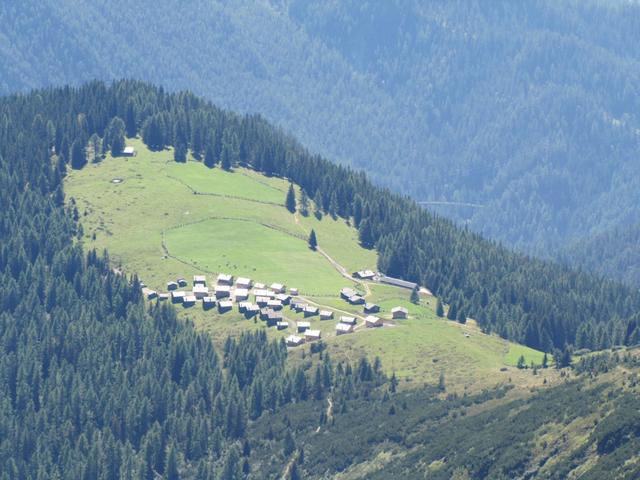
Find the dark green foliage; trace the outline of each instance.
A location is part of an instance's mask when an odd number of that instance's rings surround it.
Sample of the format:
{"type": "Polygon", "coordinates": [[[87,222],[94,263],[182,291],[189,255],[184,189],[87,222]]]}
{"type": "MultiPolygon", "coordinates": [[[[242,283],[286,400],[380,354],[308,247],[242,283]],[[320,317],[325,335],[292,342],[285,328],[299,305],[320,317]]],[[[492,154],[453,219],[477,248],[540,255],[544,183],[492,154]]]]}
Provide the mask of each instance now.
{"type": "Polygon", "coordinates": [[[312,229],[309,236],[308,241],[309,248],[312,250],[316,250],[318,244],[316,236],[315,230],[312,229]]]}
{"type": "Polygon", "coordinates": [[[103,150],[110,150],[113,156],[119,156],[123,152],[125,145],[125,124],[122,119],[115,117],[109,123],[105,131],[103,142],[103,150]]]}
{"type": "MultiPolygon", "coordinates": [[[[271,421],[284,407],[297,417],[289,423],[299,445],[308,445],[299,432],[318,428],[318,416],[307,412],[326,410],[330,394],[334,413],[324,419],[329,429],[362,409],[369,420],[360,427],[379,429],[362,436],[362,441],[424,442],[432,461],[454,452],[470,452],[471,448],[452,449],[468,440],[454,429],[437,444],[425,437],[408,438],[399,427],[419,411],[393,398],[395,415],[387,415],[391,404],[372,407],[388,392],[379,362],[334,365],[319,343],[301,364],[289,371],[284,368],[286,348],[282,342],[268,342],[263,331],[228,340],[219,356],[207,336],[196,333],[189,323],[179,323],[171,306],[144,307],[137,278],[127,279],[113,272],[107,255],[85,254],[74,240],[82,233],[73,201],[64,208],[62,182],[67,163],[73,163],[73,145],[83,150],[91,136],[105,130],[119,112],[136,99],[136,123],[142,126],[143,139],[158,149],[181,142],[193,149],[195,128],[207,131],[216,150],[227,141],[227,157],[232,165],[234,137],[243,162],[262,172],[289,178],[307,191],[323,210],[331,208],[332,198],[319,192],[335,192],[333,209],[345,218],[353,216],[356,197],[362,202],[361,228],[366,222],[380,254],[383,270],[428,285],[459,311],[470,312],[483,328],[512,338],[558,346],[557,361],[560,366],[571,359],[569,347],[579,328],[599,332],[586,342],[630,343],[638,336],[638,292],[572,270],[513,254],[418,208],[413,203],[371,186],[363,176],[314,156],[255,116],[239,116],[222,111],[188,93],[171,94],[141,83],[124,81],[108,86],[95,82],[79,88],[59,88],[0,99],[0,154],[0,319],[0,370],[3,374],[0,389],[0,463],[4,471],[19,472],[18,478],[64,478],[101,478],[111,471],[118,479],[131,464],[145,477],[179,474],[182,478],[241,478],[246,468],[240,447],[263,420],[268,424],[260,438],[284,439],[284,431],[271,421]],[[371,422],[372,408],[377,408],[376,422],[371,422]]],[[[494,467],[518,474],[524,451],[504,449],[503,441],[512,442],[511,430],[498,429],[485,451],[506,451],[494,467]]],[[[332,437],[347,456],[325,449],[326,468],[347,467],[351,459],[368,453],[352,435],[332,437]]],[[[634,447],[632,434],[616,425],[602,434],[603,452],[634,447]]],[[[420,399],[421,418],[444,419],[450,406],[467,400],[453,398],[444,404],[428,396],[420,399]]],[[[303,468],[313,470],[323,455],[314,449],[306,458],[303,468]]],[[[474,457],[458,462],[482,468],[474,457]]],[[[249,459],[260,454],[254,445],[249,459]]]]}
{"type": "Polygon", "coordinates": [[[295,213],[296,211],[296,199],[295,192],[294,188],[292,184],[290,184],[286,197],[285,201],[285,205],[287,209],[291,213],[295,213]]]}
{"type": "Polygon", "coordinates": [[[447,315],[446,318],[450,320],[456,320],[457,318],[457,309],[455,303],[454,303],[450,305],[447,311],[447,315]]]}
{"type": "Polygon", "coordinates": [[[410,295],[410,299],[411,303],[416,304],[416,305],[420,303],[419,288],[418,286],[417,286],[413,288],[410,295]]]}
{"type": "Polygon", "coordinates": [[[85,166],[87,162],[86,155],[85,143],[82,137],[81,137],[73,141],[71,148],[71,167],[74,169],[80,169],[85,166]]]}
{"type": "Polygon", "coordinates": [[[174,149],[174,161],[181,163],[185,163],[187,159],[187,148],[185,144],[183,143],[177,143],[174,149]]]}
{"type": "Polygon", "coordinates": [[[214,151],[213,147],[209,146],[208,146],[205,151],[204,163],[207,167],[212,168],[214,167],[217,162],[214,151]]]}
{"type": "Polygon", "coordinates": [[[439,317],[444,317],[444,309],[441,301],[440,298],[437,298],[436,309],[436,315],[439,317]]]}

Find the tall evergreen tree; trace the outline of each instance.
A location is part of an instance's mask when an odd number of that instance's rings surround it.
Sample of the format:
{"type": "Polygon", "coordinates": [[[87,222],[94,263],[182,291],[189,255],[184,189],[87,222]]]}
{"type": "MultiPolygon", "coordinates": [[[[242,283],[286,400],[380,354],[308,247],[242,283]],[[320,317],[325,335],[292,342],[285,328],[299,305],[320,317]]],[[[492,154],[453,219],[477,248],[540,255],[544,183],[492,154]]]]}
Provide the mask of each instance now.
{"type": "Polygon", "coordinates": [[[316,230],[312,229],[309,236],[308,240],[308,244],[310,249],[315,251],[316,250],[318,245],[315,231],[316,230]]]}
{"type": "Polygon", "coordinates": [[[436,304],[436,315],[439,317],[444,317],[444,310],[441,299],[438,296],[436,304]]]}
{"type": "Polygon", "coordinates": [[[300,212],[304,217],[308,216],[309,212],[309,199],[307,194],[305,190],[301,188],[300,203],[300,212]]]}
{"type": "Polygon", "coordinates": [[[419,288],[417,285],[412,289],[411,293],[410,298],[411,303],[416,304],[416,305],[420,303],[419,288]]]}
{"type": "Polygon", "coordinates": [[[289,212],[294,213],[296,212],[296,200],[295,191],[292,183],[291,185],[290,183],[289,188],[286,196],[285,205],[286,207],[289,212]]]}
{"type": "Polygon", "coordinates": [[[77,138],[72,144],[71,149],[71,165],[73,169],[81,169],[87,164],[86,155],[85,142],[81,138],[77,138]]]}
{"type": "Polygon", "coordinates": [[[214,167],[216,163],[215,152],[213,147],[211,146],[207,146],[205,150],[204,165],[208,167],[208,168],[212,168],[214,167]]]}

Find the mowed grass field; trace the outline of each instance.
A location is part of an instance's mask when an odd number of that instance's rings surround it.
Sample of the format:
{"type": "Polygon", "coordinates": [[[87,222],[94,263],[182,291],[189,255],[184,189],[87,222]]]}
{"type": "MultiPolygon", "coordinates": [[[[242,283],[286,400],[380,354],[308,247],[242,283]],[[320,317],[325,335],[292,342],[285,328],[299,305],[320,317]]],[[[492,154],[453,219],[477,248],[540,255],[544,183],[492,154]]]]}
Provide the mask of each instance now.
{"type": "MultiPolygon", "coordinates": [[[[299,289],[305,299],[334,312],[334,320],[320,321],[318,316],[305,319],[320,331],[334,358],[357,358],[361,355],[379,356],[388,372],[394,371],[407,384],[436,381],[442,370],[450,383],[472,387],[500,382],[512,375],[525,375],[510,367],[506,375],[501,369],[514,365],[522,353],[528,362],[541,363],[542,353],[482,333],[472,325],[465,326],[435,317],[435,298],[424,296],[419,307],[408,302],[410,291],[380,284],[359,284],[343,277],[323,255],[308,248],[307,237],[312,228],[316,231],[320,247],[349,272],[377,266],[376,252],[359,247],[357,231],[343,219],[305,217],[291,214],[283,206],[289,183],[285,179],[269,178],[242,167],[228,173],[219,168],[209,169],[199,162],[174,163],[172,151],[151,152],[136,138],[127,141],[139,152],[136,157],[107,158],[99,164],[90,164],[80,171],[70,171],[65,183],[67,202],[76,202],[84,232],[83,241],[87,248],[107,249],[113,261],[129,274],[135,272],[150,287],[164,292],[167,281],[182,277],[190,281],[194,274],[206,274],[211,282],[220,271],[266,283],[279,282],[299,289]],[[341,315],[351,314],[363,319],[362,306],[352,306],[339,298],[339,289],[346,286],[356,288],[367,296],[367,301],[379,303],[386,326],[378,329],[358,328],[354,334],[335,336],[335,326],[341,315]],[[391,321],[390,310],[397,305],[405,305],[410,310],[410,319],[391,321]]],[[[198,328],[209,333],[218,344],[228,335],[245,330],[266,328],[260,320],[247,320],[236,311],[220,315],[216,310],[204,311],[200,305],[189,308],[178,307],[180,314],[191,319],[198,328]]],[[[290,322],[290,328],[280,331],[269,329],[269,335],[282,338],[295,332],[295,322],[305,317],[285,308],[283,317],[290,322]]],[[[292,359],[300,358],[300,348],[292,351],[292,359]]]]}

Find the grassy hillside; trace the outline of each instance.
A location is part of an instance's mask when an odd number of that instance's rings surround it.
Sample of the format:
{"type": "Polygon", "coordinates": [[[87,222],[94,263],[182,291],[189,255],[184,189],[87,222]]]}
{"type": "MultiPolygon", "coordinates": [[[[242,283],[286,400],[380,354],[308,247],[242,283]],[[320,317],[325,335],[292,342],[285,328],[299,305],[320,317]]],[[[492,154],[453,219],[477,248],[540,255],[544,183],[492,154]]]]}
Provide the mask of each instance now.
{"type": "MultiPolygon", "coordinates": [[[[168,89],[189,89],[235,111],[259,112],[291,132],[312,150],[365,170],[378,182],[427,202],[441,213],[465,221],[477,231],[538,254],[551,255],[584,238],[637,222],[638,184],[640,56],[630,45],[640,43],[637,2],[616,1],[452,2],[389,1],[385,2],[330,1],[319,4],[300,0],[232,2],[213,1],[139,0],[135,4],[122,0],[29,0],[5,3],[1,13],[0,58],[5,68],[0,79],[0,93],[59,83],[128,77],[160,82],[168,89]]],[[[627,256],[632,262],[612,262],[599,271],[638,282],[638,258],[627,256]]],[[[573,248],[575,263],[599,269],[589,248],[584,256],[573,248]]]]}
{"type": "MultiPolygon", "coordinates": [[[[66,180],[67,199],[76,203],[84,230],[83,242],[90,248],[107,249],[114,262],[130,273],[136,272],[149,287],[163,291],[167,281],[200,273],[208,274],[210,282],[217,273],[224,272],[266,283],[279,282],[298,289],[305,300],[335,311],[335,320],[321,321],[316,317],[311,317],[312,328],[319,328],[333,355],[357,359],[363,353],[380,357],[386,370],[409,383],[435,382],[443,370],[451,383],[461,388],[485,385],[487,373],[492,373],[491,382],[508,382],[511,376],[532,380],[530,374],[516,371],[500,372],[505,365],[514,366],[522,353],[529,362],[541,363],[542,353],[480,332],[471,321],[465,326],[435,316],[435,299],[424,294],[420,306],[410,304],[408,290],[371,283],[357,283],[343,276],[325,256],[308,248],[307,239],[311,227],[316,231],[321,250],[348,271],[376,267],[376,252],[359,246],[356,230],[339,218],[292,215],[283,206],[289,184],[285,179],[265,177],[242,167],[230,173],[219,168],[209,169],[191,158],[186,164],[174,163],[172,151],[151,152],[137,139],[127,141],[139,152],[135,157],[111,157],[78,171],[71,171],[66,180]],[[340,314],[357,315],[360,324],[364,317],[361,306],[352,306],[339,298],[339,290],[346,286],[359,289],[369,302],[379,303],[386,326],[380,329],[359,328],[354,334],[337,337],[334,328],[340,314]],[[391,321],[390,309],[401,304],[410,310],[410,318],[405,321],[391,321]]],[[[265,328],[260,321],[247,320],[236,311],[224,314],[204,310],[197,305],[190,308],[179,307],[183,316],[193,319],[198,327],[210,333],[220,342],[227,334],[249,329],[265,328]]],[[[285,308],[284,316],[293,323],[305,317],[285,308]]],[[[284,331],[269,330],[271,336],[287,336],[294,330],[293,325],[284,331]]]]}

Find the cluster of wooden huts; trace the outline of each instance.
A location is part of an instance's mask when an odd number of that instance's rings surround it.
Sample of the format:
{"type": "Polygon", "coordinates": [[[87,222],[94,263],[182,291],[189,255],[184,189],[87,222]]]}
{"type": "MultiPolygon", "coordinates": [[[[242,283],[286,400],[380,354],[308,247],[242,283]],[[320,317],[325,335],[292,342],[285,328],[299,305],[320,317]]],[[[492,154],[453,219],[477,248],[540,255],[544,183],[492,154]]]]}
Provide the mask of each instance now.
{"type": "Polygon", "coordinates": [[[159,293],[146,287],[143,288],[143,293],[147,299],[170,300],[175,304],[180,304],[186,307],[191,307],[200,302],[205,310],[217,307],[220,313],[225,313],[233,309],[234,304],[238,305],[238,310],[248,318],[259,315],[261,319],[267,321],[270,326],[274,326],[282,320],[281,308],[289,303],[292,297],[298,295],[298,291],[295,287],[288,290],[283,284],[274,283],[269,286],[261,283],[253,283],[251,279],[243,277],[234,278],[232,275],[220,273],[213,284],[208,285],[206,275],[194,275],[191,290],[185,290],[189,283],[183,277],[166,283],[167,293],[159,293]],[[254,303],[249,300],[252,295],[255,299],[254,303]]]}
{"type": "MultiPolygon", "coordinates": [[[[235,278],[231,275],[222,273],[216,277],[215,281],[208,285],[206,275],[194,275],[190,289],[188,289],[189,282],[183,277],[166,283],[166,292],[161,293],[142,285],[143,294],[148,300],[169,301],[189,308],[200,302],[205,310],[217,308],[220,313],[230,312],[236,304],[238,311],[247,318],[259,317],[267,326],[283,330],[289,328],[289,321],[284,317],[283,312],[285,306],[307,318],[318,317],[322,320],[334,320],[334,312],[303,301],[298,298],[299,292],[296,288],[287,288],[284,284],[276,283],[267,286],[244,277],[235,278]]],[[[351,288],[343,288],[340,292],[341,298],[353,305],[362,305],[365,316],[363,324],[366,328],[383,327],[383,319],[375,315],[381,310],[378,305],[366,302],[364,296],[351,288]]],[[[302,320],[295,323],[296,332],[285,339],[287,346],[294,347],[321,339],[322,334],[319,329],[312,329],[310,320],[302,320]]],[[[335,327],[336,336],[351,333],[357,328],[357,319],[353,316],[341,316],[335,327]]],[[[409,312],[403,307],[396,307],[391,310],[392,318],[397,319],[407,318],[409,312]]],[[[366,271],[361,273],[365,278],[370,272],[366,271]]]]}
{"type": "MultiPolygon", "coordinates": [[[[355,290],[349,287],[341,288],[340,297],[351,305],[363,305],[363,313],[369,316],[365,318],[365,325],[374,327],[383,325],[379,322],[375,321],[378,317],[372,315],[380,312],[380,306],[374,303],[366,302],[364,296],[359,293],[355,290]],[[366,319],[370,319],[369,323],[366,319]]],[[[392,319],[404,319],[408,318],[408,309],[402,306],[398,306],[391,309],[392,319]]]]}

